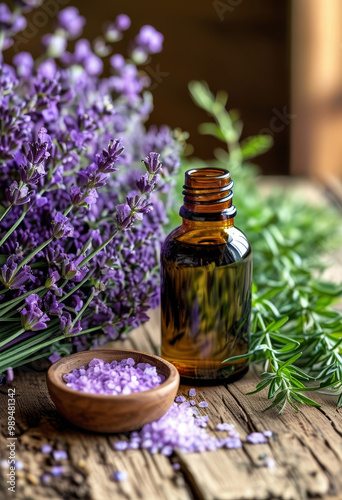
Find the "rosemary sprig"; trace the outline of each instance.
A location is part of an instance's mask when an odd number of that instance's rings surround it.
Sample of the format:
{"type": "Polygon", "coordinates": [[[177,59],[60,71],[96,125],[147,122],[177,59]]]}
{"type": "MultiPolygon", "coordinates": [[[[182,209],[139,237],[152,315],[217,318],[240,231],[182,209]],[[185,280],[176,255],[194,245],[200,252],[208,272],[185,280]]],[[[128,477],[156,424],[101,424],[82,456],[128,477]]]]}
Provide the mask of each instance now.
{"type": "MultiPolygon", "coordinates": [[[[238,225],[246,232],[253,248],[254,260],[254,276],[252,310],[252,333],[250,349],[247,355],[237,357],[247,357],[249,362],[263,363],[264,371],[254,393],[267,389],[271,405],[266,409],[279,406],[281,413],[288,403],[298,412],[298,403],[319,406],[316,402],[306,396],[306,392],[329,389],[328,394],[337,395],[337,406],[342,406],[342,314],[333,306],[342,294],[342,286],[321,280],[323,267],[320,255],[327,252],[334,244],[342,242],[340,216],[332,207],[324,207],[324,215],[320,206],[309,206],[289,194],[275,193],[267,197],[261,195],[256,186],[256,168],[248,161],[268,150],[273,142],[270,136],[253,136],[241,142],[242,125],[236,112],[226,110],[227,96],[223,91],[214,96],[205,83],[193,82],[189,86],[191,95],[196,104],[207,112],[214,122],[201,125],[199,132],[212,135],[225,143],[228,151],[221,149],[215,150],[216,162],[231,170],[237,188],[233,196],[238,209],[238,225]]],[[[193,168],[193,162],[185,167],[193,168]]],[[[225,361],[233,361],[236,357],[225,361]]]]}

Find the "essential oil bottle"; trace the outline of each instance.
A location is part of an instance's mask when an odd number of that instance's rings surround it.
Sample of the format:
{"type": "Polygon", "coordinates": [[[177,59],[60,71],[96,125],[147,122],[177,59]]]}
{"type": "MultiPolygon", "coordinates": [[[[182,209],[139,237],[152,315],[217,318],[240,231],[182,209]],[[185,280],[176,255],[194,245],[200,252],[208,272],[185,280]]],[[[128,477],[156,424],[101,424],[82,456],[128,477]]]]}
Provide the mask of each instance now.
{"type": "Polygon", "coordinates": [[[162,247],[161,256],[161,311],[162,333],[162,356],[176,366],[184,382],[195,384],[214,384],[235,380],[247,372],[248,368],[245,359],[229,363],[221,363],[228,358],[247,353],[249,347],[250,337],[252,268],[252,253],[250,245],[246,237],[234,224],[236,209],[232,202],[232,191],[233,183],[228,170],[217,168],[191,169],[185,173],[184,203],[179,212],[183,223],[168,235],[162,247]]]}

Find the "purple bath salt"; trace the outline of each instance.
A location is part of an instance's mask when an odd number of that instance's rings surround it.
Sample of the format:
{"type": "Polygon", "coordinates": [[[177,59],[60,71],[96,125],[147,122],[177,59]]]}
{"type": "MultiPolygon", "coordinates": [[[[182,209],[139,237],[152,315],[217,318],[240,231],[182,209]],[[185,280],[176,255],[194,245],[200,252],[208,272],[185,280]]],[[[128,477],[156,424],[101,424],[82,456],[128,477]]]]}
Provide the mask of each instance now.
{"type": "Polygon", "coordinates": [[[68,458],[67,452],[63,450],[57,450],[53,451],[53,456],[55,460],[64,460],[68,458]]]}
{"type": "Polygon", "coordinates": [[[205,401],[200,401],[202,402],[198,403],[198,407],[203,408],[208,407],[208,403],[205,401]]]}
{"type": "Polygon", "coordinates": [[[63,376],[66,385],[72,389],[88,393],[107,395],[123,395],[150,390],[164,382],[165,377],[157,372],[157,368],[149,363],[135,363],[133,358],[124,359],[119,362],[115,360],[110,363],[100,359],[94,358],[87,367],[83,366],[63,376]]]}
{"type": "Polygon", "coordinates": [[[117,450],[123,451],[123,450],[127,449],[128,445],[129,444],[125,441],[118,441],[114,444],[114,448],[117,450]]]}
{"type": "Polygon", "coordinates": [[[174,471],[180,470],[181,467],[179,463],[175,462],[177,463],[174,463],[172,467],[174,471]]]}
{"type": "Polygon", "coordinates": [[[195,388],[191,388],[189,391],[189,396],[191,397],[195,397],[196,395],[196,390],[195,388]]]}
{"type": "Polygon", "coordinates": [[[266,437],[271,438],[273,436],[273,432],[269,430],[267,430],[263,432],[263,435],[266,437]]]}
{"type": "Polygon", "coordinates": [[[216,425],[216,430],[221,431],[232,431],[234,429],[234,425],[232,424],[224,423],[220,423],[216,425]]]}
{"type": "Polygon", "coordinates": [[[63,466],[53,466],[50,471],[52,475],[58,477],[62,475],[64,470],[63,466]]]}
{"type": "Polygon", "coordinates": [[[267,440],[263,433],[259,432],[253,432],[247,436],[247,441],[252,444],[263,444],[267,443],[267,440]]]}
{"type": "Polygon", "coordinates": [[[182,403],[186,401],[186,398],[184,396],[180,395],[181,396],[177,396],[175,399],[175,402],[180,403],[182,403]]]}
{"type": "Polygon", "coordinates": [[[196,401],[194,400],[190,400],[189,402],[191,406],[195,406],[196,405],[196,401]]]}
{"type": "Polygon", "coordinates": [[[127,478],[127,472],[125,471],[117,471],[112,475],[113,479],[117,482],[121,482],[126,480],[127,478]]]}
{"type": "Polygon", "coordinates": [[[41,446],[41,453],[43,454],[47,454],[51,453],[52,449],[52,446],[48,444],[45,444],[41,446]]]}

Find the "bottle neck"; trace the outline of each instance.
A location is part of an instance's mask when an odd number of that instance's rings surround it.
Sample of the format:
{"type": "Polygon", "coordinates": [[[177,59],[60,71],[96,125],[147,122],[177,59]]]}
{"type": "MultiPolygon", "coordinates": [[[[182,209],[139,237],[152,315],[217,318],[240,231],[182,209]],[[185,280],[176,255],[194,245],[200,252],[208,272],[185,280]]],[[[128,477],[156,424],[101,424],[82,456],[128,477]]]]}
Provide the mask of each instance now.
{"type": "Polygon", "coordinates": [[[197,228],[199,223],[204,228],[204,224],[208,224],[208,228],[217,225],[217,228],[224,226],[231,227],[233,223],[236,213],[236,209],[232,202],[233,194],[232,190],[233,182],[228,171],[220,168],[204,168],[188,170],[185,174],[185,183],[183,187],[184,203],[180,210],[179,214],[183,219],[183,224],[188,226],[190,222],[195,224],[197,228]]]}
{"type": "Polygon", "coordinates": [[[198,230],[202,230],[214,232],[223,230],[228,229],[234,226],[234,218],[224,220],[214,221],[204,221],[190,220],[182,217],[182,227],[187,231],[198,230]]]}

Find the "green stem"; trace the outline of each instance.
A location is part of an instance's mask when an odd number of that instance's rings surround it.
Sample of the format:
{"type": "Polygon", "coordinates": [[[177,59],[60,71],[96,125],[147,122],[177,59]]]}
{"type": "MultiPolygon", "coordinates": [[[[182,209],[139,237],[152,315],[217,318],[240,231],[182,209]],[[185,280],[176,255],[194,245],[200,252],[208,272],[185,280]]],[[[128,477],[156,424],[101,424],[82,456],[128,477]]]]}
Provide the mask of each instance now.
{"type": "Polygon", "coordinates": [[[79,268],[83,267],[85,265],[98,253],[103,249],[104,249],[109,242],[113,240],[116,235],[119,231],[119,229],[116,229],[112,235],[96,249],[92,252],[79,264],[79,268]]]}
{"type": "Polygon", "coordinates": [[[0,347],[1,347],[6,344],[13,340],[19,336],[26,331],[25,330],[24,327],[17,332],[4,340],[5,341],[0,342],[0,347]]]}
{"type": "Polygon", "coordinates": [[[64,339],[64,335],[63,335],[43,343],[38,346],[36,346],[25,351],[19,356],[14,357],[6,360],[5,363],[1,363],[0,368],[2,370],[6,367],[11,366],[11,363],[16,360],[25,358],[28,355],[47,346],[64,339]]]}
{"type": "Polygon", "coordinates": [[[14,205],[10,204],[8,207],[0,217],[0,223],[4,217],[5,217],[12,207],[14,205]]]}
{"type": "Polygon", "coordinates": [[[14,304],[17,302],[19,302],[27,297],[32,294],[37,293],[45,288],[45,286],[41,286],[34,290],[27,292],[24,294],[9,301],[5,302],[5,303],[0,305],[0,309],[2,309],[5,307],[9,306],[10,304],[14,304]]]}
{"type": "Polygon", "coordinates": [[[25,265],[39,252],[44,248],[50,243],[53,241],[53,237],[50,237],[50,238],[41,244],[32,252],[21,261],[15,271],[13,276],[25,265]]]}
{"type": "Polygon", "coordinates": [[[7,239],[14,231],[19,225],[25,217],[28,210],[27,208],[25,209],[24,209],[20,217],[19,218],[8,231],[1,240],[0,242],[0,246],[4,245],[3,244],[7,239]]]}
{"type": "Polygon", "coordinates": [[[70,327],[71,330],[72,328],[76,322],[82,315],[84,311],[85,311],[92,300],[95,294],[95,288],[93,288],[91,293],[89,297],[79,312],[76,316],[72,323],[70,327]]]}
{"type": "Polygon", "coordinates": [[[61,303],[71,295],[77,291],[90,277],[93,271],[90,271],[82,281],[78,283],[75,287],[62,297],[58,300],[58,303],[61,303]]]}

